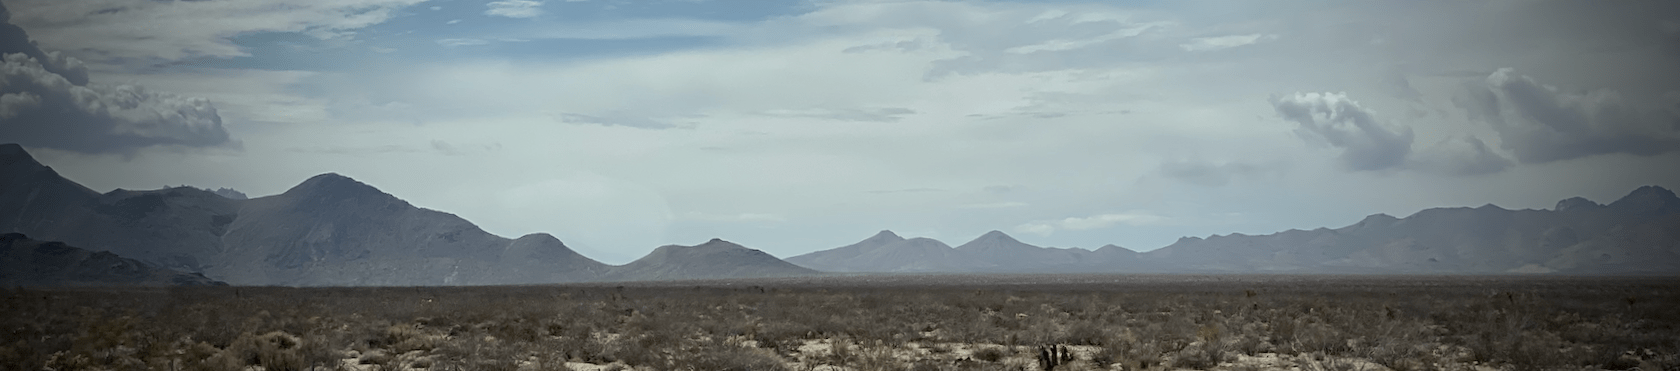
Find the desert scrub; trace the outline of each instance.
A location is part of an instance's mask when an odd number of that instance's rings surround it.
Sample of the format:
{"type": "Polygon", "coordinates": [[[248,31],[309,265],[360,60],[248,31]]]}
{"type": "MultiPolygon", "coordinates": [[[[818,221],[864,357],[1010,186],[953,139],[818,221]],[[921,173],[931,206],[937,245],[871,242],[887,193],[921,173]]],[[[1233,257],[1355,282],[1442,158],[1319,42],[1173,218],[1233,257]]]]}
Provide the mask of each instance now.
{"type": "Polygon", "coordinates": [[[798,361],[799,368],[968,369],[1034,368],[1032,356],[1020,352],[1045,344],[1098,346],[1066,364],[1070,368],[1113,366],[1134,370],[1191,364],[1216,368],[1241,367],[1226,361],[1231,355],[1277,353],[1281,359],[1306,359],[1377,369],[1460,369],[1472,362],[1508,369],[1624,369],[1671,364],[1680,324],[1680,282],[1633,278],[1358,278],[1245,277],[1210,279],[1115,276],[1101,284],[1046,283],[1028,278],[1003,286],[976,286],[960,281],[895,286],[759,282],[748,285],[708,283],[439,288],[0,289],[0,369],[108,369],[223,370],[259,366],[269,369],[334,365],[351,354],[390,369],[430,364],[426,369],[562,369],[566,361],[621,365],[633,369],[683,369],[682,363],[729,367],[798,361]],[[838,344],[826,352],[810,345],[838,344]]]}

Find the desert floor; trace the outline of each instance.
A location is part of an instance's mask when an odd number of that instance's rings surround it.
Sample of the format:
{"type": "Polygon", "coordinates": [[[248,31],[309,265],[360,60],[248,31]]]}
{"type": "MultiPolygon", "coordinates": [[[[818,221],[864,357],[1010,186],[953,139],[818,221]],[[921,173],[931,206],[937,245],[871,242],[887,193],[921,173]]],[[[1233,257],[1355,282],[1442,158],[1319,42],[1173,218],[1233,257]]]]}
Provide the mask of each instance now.
{"type": "Polygon", "coordinates": [[[1519,370],[1680,370],[1680,280],[1668,277],[1203,276],[1183,275],[919,275],[498,287],[284,288],[280,287],[0,289],[0,370],[805,370],[1519,370]]]}

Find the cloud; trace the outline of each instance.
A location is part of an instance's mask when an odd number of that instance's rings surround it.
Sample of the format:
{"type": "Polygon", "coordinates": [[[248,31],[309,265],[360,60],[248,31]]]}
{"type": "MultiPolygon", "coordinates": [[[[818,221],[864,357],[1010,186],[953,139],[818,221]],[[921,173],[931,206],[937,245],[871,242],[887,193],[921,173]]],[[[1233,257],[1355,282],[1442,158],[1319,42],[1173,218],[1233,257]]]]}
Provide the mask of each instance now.
{"type": "Polygon", "coordinates": [[[1040,52],[1049,52],[1075,50],[1115,40],[1123,39],[1137,36],[1162,24],[1146,24],[1134,25],[1112,32],[1095,37],[1080,39],[1052,39],[1028,45],[1013,47],[1004,50],[1005,53],[1018,54],[1028,54],[1040,52]]]}
{"type": "Polygon", "coordinates": [[[1489,123],[1500,136],[1502,148],[1510,150],[1521,163],[1544,163],[1605,154],[1622,153],[1643,156],[1652,156],[1680,150],[1680,113],[1667,109],[1640,110],[1615,91],[1601,90],[1582,92],[1566,92],[1519,74],[1509,68],[1501,68],[1467,89],[1467,95],[1455,100],[1474,119],[1489,123]]]}
{"type": "Polygon", "coordinates": [[[171,1],[167,2],[112,0],[61,1],[57,0],[14,0],[6,2],[12,6],[12,22],[36,33],[36,39],[43,45],[55,46],[96,63],[147,66],[162,62],[207,57],[227,57],[248,56],[247,52],[233,41],[234,36],[256,32],[295,32],[321,39],[341,39],[353,37],[353,30],[380,23],[392,17],[395,10],[425,0],[271,0],[225,1],[171,1]]]}
{"type": "Polygon", "coordinates": [[[1103,229],[1123,224],[1132,226],[1155,225],[1169,220],[1169,218],[1142,211],[1132,211],[1123,213],[1102,214],[1085,217],[1072,217],[1056,220],[1042,220],[1025,223],[1015,227],[1015,231],[1038,234],[1047,236],[1058,230],[1082,230],[1103,229]]]}
{"type": "Polygon", "coordinates": [[[1492,151],[1483,141],[1473,136],[1461,135],[1446,138],[1424,151],[1416,153],[1407,166],[1413,168],[1440,174],[1455,175],[1481,175],[1501,172],[1515,165],[1513,161],[1492,151]]]}
{"type": "Polygon", "coordinates": [[[488,10],[483,14],[494,16],[499,16],[513,18],[532,18],[543,14],[543,10],[541,9],[542,1],[526,0],[506,0],[487,3],[488,10]]]}
{"type": "Polygon", "coordinates": [[[11,15],[4,5],[0,3],[0,54],[15,53],[22,53],[38,61],[45,70],[61,76],[74,85],[85,85],[89,82],[88,74],[85,65],[80,61],[58,52],[45,52],[38,47],[21,27],[10,23],[11,15]]]}
{"type": "Polygon", "coordinates": [[[490,41],[481,39],[469,38],[448,38],[436,40],[437,44],[447,47],[471,46],[482,45],[486,45],[490,43],[490,41]]]}
{"type": "Polygon", "coordinates": [[[623,112],[615,112],[599,115],[591,115],[564,112],[553,115],[555,119],[563,123],[574,124],[591,124],[605,126],[620,126],[644,129],[667,129],[685,127],[672,123],[667,120],[656,119],[651,117],[623,112]]]}
{"type": "Polygon", "coordinates": [[[797,117],[816,118],[843,121],[874,122],[898,122],[903,117],[917,112],[908,108],[896,107],[889,107],[887,108],[866,109],[856,108],[831,109],[781,110],[771,110],[762,112],[763,115],[783,117],[797,117]]]}
{"type": "Polygon", "coordinates": [[[1318,139],[1343,150],[1340,160],[1346,169],[1359,171],[1383,170],[1401,166],[1411,150],[1414,135],[1409,127],[1391,128],[1379,122],[1372,111],[1362,107],[1343,93],[1297,93],[1289,96],[1274,96],[1271,101],[1275,111],[1285,119],[1300,124],[1296,132],[1306,138],[1318,139]]]}
{"type": "Polygon", "coordinates": [[[1278,35],[1268,34],[1250,34],[1246,35],[1233,35],[1214,37],[1193,38],[1190,42],[1178,45],[1181,49],[1192,52],[1213,51],[1254,44],[1259,42],[1277,39],[1278,35]]]}
{"type": "MultiPolygon", "coordinates": [[[[9,23],[0,23],[0,45],[3,62],[0,66],[0,127],[5,133],[0,141],[92,154],[115,153],[129,154],[138,149],[153,146],[211,147],[237,145],[222,125],[221,118],[208,100],[152,91],[137,85],[88,85],[85,69],[80,61],[54,52],[43,52],[28,42],[29,38],[22,29],[9,23]],[[44,62],[32,54],[47,57],[44,62]]],[[[0,8],[1,19],[9,17],[4,8],[0,8]]]]}

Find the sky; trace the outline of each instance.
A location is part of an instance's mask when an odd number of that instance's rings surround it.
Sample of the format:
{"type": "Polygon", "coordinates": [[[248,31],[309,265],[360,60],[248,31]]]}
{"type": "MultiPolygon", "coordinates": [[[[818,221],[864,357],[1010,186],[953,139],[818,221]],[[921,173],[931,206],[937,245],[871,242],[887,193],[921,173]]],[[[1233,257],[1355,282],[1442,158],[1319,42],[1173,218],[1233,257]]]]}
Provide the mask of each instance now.
{"type": "Polygon", "coordinates": [[[626,263],[663,244],[693,245],[718,237],[782,257],[847,245],[884,230],[960,244],[995,229],[1037,246],[1095,248],[1109,244],[1147,252],[1184,237],[1346,226],[1376,212],[1402,217],[1427,208],[1493,205],[1543,210],[1576,195],[1606,204],[1642,185],[1680,186],[1680,2],[1494,1],[886,1],[238,0],[0,0],[6,9],[0,33],[5,79],[0,82],[0,142],[18,143],[59,173],[98,191],[179,186],[236,189],[254,197],[277,194],[316,174],[335,171],[422,207],[453,213],[503,237],[548,232],[587,256],[610,263],[626,263]]]}

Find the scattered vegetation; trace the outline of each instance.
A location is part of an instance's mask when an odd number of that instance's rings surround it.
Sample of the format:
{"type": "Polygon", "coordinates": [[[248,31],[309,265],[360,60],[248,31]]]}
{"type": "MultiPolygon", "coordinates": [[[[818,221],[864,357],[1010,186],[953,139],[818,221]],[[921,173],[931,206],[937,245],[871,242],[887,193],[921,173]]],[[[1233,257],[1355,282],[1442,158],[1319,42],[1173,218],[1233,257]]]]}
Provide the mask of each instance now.
{"type": "Polygon", "coordinates": [[[0,370],[599,370],[1267,370],[1673,370],[1680,365],[1680,283],[1664,279],[1615,278],[1413,277],[1289,277],[1105,276],[1073,281],[1055,277],[1020,276],[1006,285],[930,275],[917,281],[882,284],[859,278],[656,283],[621,286],[591,285],[441,288],[344,288],[0,289],[0,370]]]}

